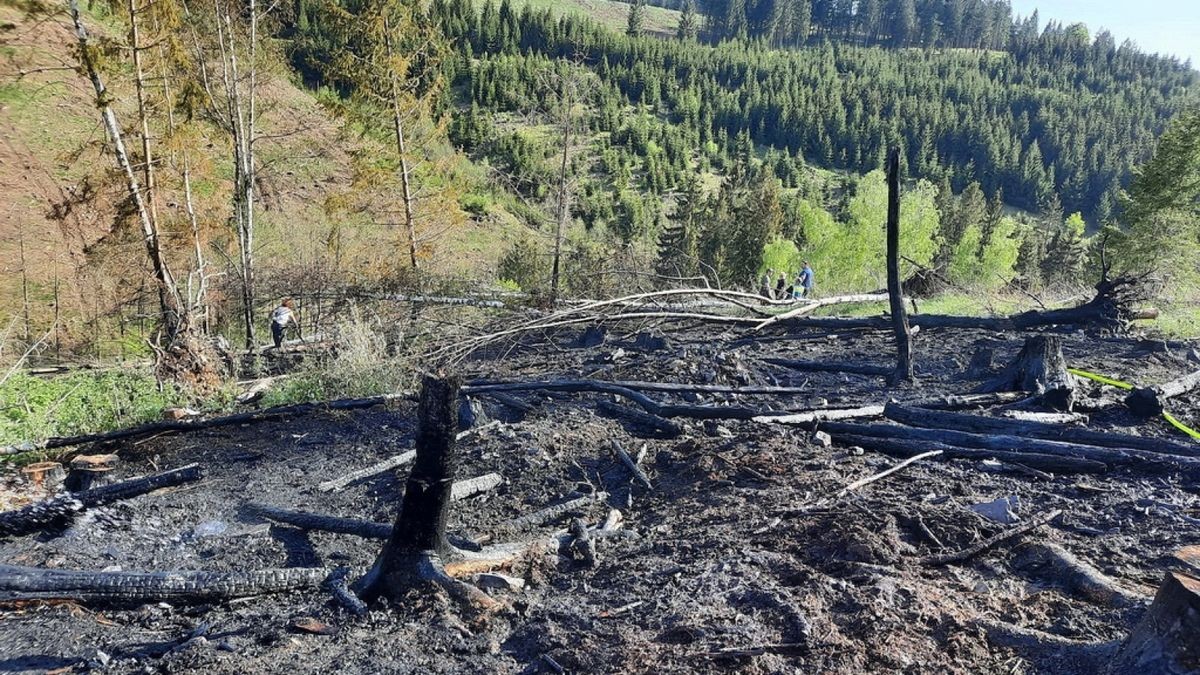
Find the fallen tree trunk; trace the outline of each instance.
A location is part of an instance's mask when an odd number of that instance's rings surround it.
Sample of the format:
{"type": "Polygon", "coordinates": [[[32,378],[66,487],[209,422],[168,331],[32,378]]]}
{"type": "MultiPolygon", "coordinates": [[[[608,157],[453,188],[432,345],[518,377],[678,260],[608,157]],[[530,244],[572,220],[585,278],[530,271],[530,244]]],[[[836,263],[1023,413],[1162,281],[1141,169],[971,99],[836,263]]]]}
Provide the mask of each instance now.
{"type": "Polygon", "coordinates": [[[833,438],[842,446],[856,446],[898,458],[910,458],[934,450],[942,450],[942,456],[948,459],[996,460],[1025,466],[1033,469],[1060,474],[1102,474],[1109,469],[1105,463],[1092,460],[1045,454],[961,447],[932,442],[838,433],[833,438]]]}
{"type": "Polygon", "coordinates": [[[682,428],[676,423],[668,419],[610,401],[602,400],[597,402],[596,406],[598,410],[612,417],[649,431],[653,437],[668,439],[675,438],[682,434],[682,428]]]}
{"type": "Polygon", "coordinates": [[[843,304],[874,303],[888,301],[889,297],[887,294],[860,294],[827,298],[808,302],[803,306],[785,313],[766,320],[755,326],[755,330],[761,330],[770,326],[806,315],[822,308],[843,304]]]}
{"type": "Polygon", "coordinates": [[[848,409],[831,409],[817,410],[800,413],[779,415],[766,415],[753,418],[754,422],[791,425],[809,425],[815,422],[882,417],[885,407],[881,405],[874,405],[848,409]]]}
{"type": "Polygon", "coordinates": [[[997,377],[980,388],[979,393],[1022,390],[1040,395],[1047,404],[1056,409],[1070,411],[1075,403],[1076,389],[1073,377],[1068,371],[1062,353],[1062,342],[1058,336],[1039,335],[1027,339],[1016,360],[997,377]]]}
{"type": "Polygon", "coordinates": [[[1166,576],[1151,606],[1120,648],[1110,664],[1109,672],[1115,675],[1139,675],[1143,673],[1195,673],[1200,671],[1200,580],[1186,575],[1170,572],[1166,576]]]}
{"type": "Polygon", "coordinates": [[[1136,389],[1126,397],[1126,405],[1136,414],[1146,418],[1158,416],[1164,412],[1165,404],[1168,399],[1182,395],[1200,388],[1200,371],[1197,371],[1158,386],[1136,389]]]}
{"type": "Polygon", "coordinates": [[[995,434],[985,435],[942,429],[920,429],[897,425],[861,425],[835,422],[822,425],[823,430],[833,434],[874,437],[888,439],[892,438],[968,448],[977,448],[1018,453],[1030,453],[1087,459],[1114,466],[1125,466],[1141,470],[1184,473],[1189,476],[1200,475],[1200,458],[1165,455],[1130,449],[1121,449],[995,434]]]}
{"type": "Polygon", "coordinates": [[[884,416],[893,421],[912,427],[953,430],[981,434],[997,434],[1058,441],[1093,446],[1130,449],[1165,455],[1189,457],[1200,457],[1200,446],[1159,439],[1116,433],[1097,431],[1076,427],[1040,422],[1014,420],[958,413],[927,410],[890,402],[885,407],[884,416]]]}
{"type": "Polygon", "coordinates": [[[147,476],[134,478],[108,485],[65,495],[36,503],[14,510],[0,513],[0,536],[15,536],[63,525],[81,511],[145,494],[161,488],[178,485],[200,479],[203,475],[199,465],[192,464],[183,467],[147,476]]]}
{"type": "Polygon", "coordinates": [[[103,572],[62,570],[0,565],[0,600],[7,601],[40,599],[55,600],[143,603],[153,601],[187,600],[196,601],[226,600],[236,598],[319,587],[329,575],[330,570],[321,568],[293,568],[238,572],[183,571],[165,572],[103,572]]]}
{"type": "Polygon", "coordinates": [[[608,493],[600,492],[575,498],[550,506],[502,523],[497,529],[505,531],[519,531],[537,526],[593,504],[602,502],[608,498],[608,493]]]}
{"type": "Polygon", "coordinates": [[[886,377],[890,376],[894,369],[885,367],[843,362],[820,362],[772,358],[761,359],[762,361],[769,364],[803,372],[845,373],[869,376],[886,377]]]}

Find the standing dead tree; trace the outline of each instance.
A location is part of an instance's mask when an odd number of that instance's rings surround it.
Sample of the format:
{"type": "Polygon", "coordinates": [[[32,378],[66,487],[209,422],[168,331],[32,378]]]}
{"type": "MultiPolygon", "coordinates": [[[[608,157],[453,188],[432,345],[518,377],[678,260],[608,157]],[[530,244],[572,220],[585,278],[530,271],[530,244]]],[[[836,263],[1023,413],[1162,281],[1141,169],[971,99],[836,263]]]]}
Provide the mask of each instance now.
{"type": "Polygon", "coordinates": [[[897,367],[890,379],[891,384],[914,381],[912,337],[904,301],[899,269],[900,207],[900,175],[899,148],[892,148],[888,158],[888,205],[887,228],[887,275],[889,302],[897,348],[897,367]]]}
{"type": "Polygon", "coordinates": [[[432,583],[448,591],[452,596],[478,610],[496,611],[501,605],[478,589],[451,577],[445,570],[445,564],[459,553],[447,540],[446,526],[452,494],[453,479],[458,467],[458,457],[455,451],[458,420],[458,396],[461,383],[460,379],[425,376],[420,397],[415,463],[406,485],[401,509],[390,535],[371,570],[356,586],[359,593],[368,598],[384,596],[398,600],[412,588],[432,583]]]}

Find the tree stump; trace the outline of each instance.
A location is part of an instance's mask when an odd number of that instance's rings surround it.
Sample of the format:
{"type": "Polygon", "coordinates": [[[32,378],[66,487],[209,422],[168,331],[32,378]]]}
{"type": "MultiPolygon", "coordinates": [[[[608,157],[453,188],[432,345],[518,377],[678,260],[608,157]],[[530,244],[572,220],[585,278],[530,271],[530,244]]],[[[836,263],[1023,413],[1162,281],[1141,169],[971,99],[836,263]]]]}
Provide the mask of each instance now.
{"type": "Polygon", "coordinates": [[[1076,394],[1074,379],[1067,369],[1063,355],[1061,337],[1046,335],[1037,335],[1027,339],[1016,360],[997,377],[980,388],[980,393],[1011,391],[1026,391],[1040,395],[1045,403],[1054,409],[1071,411],[1075,402],[1076,394]]]}
{"type": "Polygon", "coordinates": [[[1153,387],[1139,388],[1130,393],[1126,399],[1127,406],[1137,415],[1148,418],[1160,415],[1164,412],[1165,404],[1167,400],[1193,391],[1200,387],[1200,371],[1196,371],[1161,385],[1153,387]]]}
{"type": "Polygon", "coordinates": [[[415,463],[406,485],[401,509],[390,535],[370,572],[357,584],[360,594],[369,599],[385,596],[398,601],[411,589],[433,583],[445,589],[455,598],[476,609],[492,611],[500,605],[477,588],[450,578],[443,565],[457,553],[446,538],[446,524],[458,459],[455,449],[458,426],[458,394],[462,379],[425,376],[419,403],[415,463]]]}
{"type": "Polygon", "coordinates": [[[1180,674],[1200,672],[1200,580],[1184,574],[1172,572],[1167,575],[1152,604],[1139,623],[1121,646],[1111,663],[1109,672],[1113,675],[1140,675],[1144,673],[1180,674]]]}

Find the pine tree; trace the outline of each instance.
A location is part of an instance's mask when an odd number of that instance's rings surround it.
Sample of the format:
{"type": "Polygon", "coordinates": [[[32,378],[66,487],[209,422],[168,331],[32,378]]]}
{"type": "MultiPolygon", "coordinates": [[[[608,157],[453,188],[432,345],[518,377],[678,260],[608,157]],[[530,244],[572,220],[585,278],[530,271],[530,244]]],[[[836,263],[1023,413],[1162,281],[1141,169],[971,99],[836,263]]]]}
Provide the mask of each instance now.
{"type": "Polygon", "coordinates": [[[681,13],[679,23],[677,30],[677,38],[683,41],[695,41],[699,33],[699,16],[696,4],[696,0],[686,0],[681,13]]]}
{"type": "Polygon", "coordinates": [[[645,17],[646,5],[646,0],[633,0],[628,9],[626,34],[632,37],[637,37],[642,34],[645,17]]]}

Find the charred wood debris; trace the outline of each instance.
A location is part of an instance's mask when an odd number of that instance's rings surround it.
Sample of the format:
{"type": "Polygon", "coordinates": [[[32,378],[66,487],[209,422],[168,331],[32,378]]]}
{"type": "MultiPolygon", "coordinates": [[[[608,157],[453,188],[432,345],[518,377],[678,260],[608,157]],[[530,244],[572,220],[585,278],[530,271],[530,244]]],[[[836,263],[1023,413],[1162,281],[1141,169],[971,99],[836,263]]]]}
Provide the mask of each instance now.
{"type": "MultiPolygon", "coordinates": [[[[417,584],[445,593],[476,621],[507,612],[523,584],[519,568],[538,552],[552,551],[578,569],[594,568],[612,546],[644,536],[623,524],[633,493],[654,493],[658,483],[645,451],[616,440],[598,449],[624,471],[625,478],[498,523],[488,533],[448,533],[445,512],[504,483],[499,473],[454,480],[454,445],[472,436],[497,433],[538,408],[571,401],[591,406],[637,439],[684,439],[696,433],[730,441],[715,457],[736,472],[766,484],[780,480],[727,453],[738,445],[734,427],[774,430],[832,455],[873,451],[896,461],[823,497],[797,495],[795,505],[779,508],[767,529],[808,514],[863,509],[856,496],[924,464],[951,463],[962,469],[1010,472],[1030,482],[1100,491],[1106,478],[1179,483],[1194,493],[1200,483],[1200,443],[1165,431],[1151,417],[1200,387],[1200,372],[1125,392],[1072,375],[1063,347],[1086,330],[1088,347],[1141,350],[1146,345],[1111,333],[1114,310],[1095,300],[1075,313],[1060,313],[1049,332],[1015,332],[1044,326],[1032,317],[980,320],[911,316],[911,328],[900,320],[815,318],[794,310],[783,319],[701,312],[692,306],[660,306],[694,294],[678,291],[573,307],[466,341],[440,353],[442,365],[464,372],[491,370],[492,354],[547,349],[596,354],[585,373],[561,374],[548,369],[521,377],[427,378],[422,392],[258,410],[225,417],[173,420],[134,429],[44,442],[36,450],[96,446],[135,456],[137,439],[419,401],[417,446],[319,484],[318,493],[333,493],[383,473],[412,469],[396,524],[247,501],[246,512],[267,522],[385,542],[372,568],[299,567],[230,571],[97,571],[0,564],[0,599],[15,606],[34,601],[68,601],[103,607],[157,602],[212,603],[306,589],[329,593],[330,601],[361,617],[381,595],[398,601],[417,584]],[[660,365],[679,361],[680,353],[707,353],[714,361],[695,365],[700,383],[652,378],[660,365]],[[975,353],[944,355],[930,364],[934,341],[960,333],[975,336],[975,353]],[[827,345],[862,341],[877,351],[872,357],[830,358],[827,345]],[[917,344],[915,363],[887,355],[883,334],[895,332],[902,352],[917,344]],[[1009,363],[993,362],[1006,337],[1022,344],[1009,363]],[[843,392],[852,381],[858,394],[836,405],[819,382],[843,392]],[[1089,425],[1089,416],[1126,419],[1122,429],[1089,425]],[[607,514],[589,523],[587,516],[606,504],[607,514]],[[614,377],[637,369],[639,380],[614,377]],[[633,324],[626,337],[609,335],[633,324]],[[808,358],[782,358],[791,351],[808,358]]],[[[982,616],[973,621],[990,643],[1046,664],[1068,656],[1118,672],[1195,672],[1200,589],[1194,551],[1158,551],[1165,561],[1158,590],[1115,580],[1059,543],[1054,532],[1076,530],[1069,505],[993,518],[972,541],[948,545],[934,531],[920,504],[904,504],[902,521],[925,549],[908,564],[929,569],[971,565],[985,553],[1009,557],[1014,570],[1121,615],[1129,633],[1121,640],[1076,640],[982,616]]],[[[56,536],[85,511],[160,490],[203,484],[202,466],[191,465],[50,497],[0,515],[0,537],[56,536]]],[[[788,606],[799,627],[777,643],[706,647],[703,657],[717,661],[808,653],[819,645],[804,608],[788,606]]],[[[753,308],[770,304],[724,291],[702,291],[706,296],[753,308]]],[[[1200,524],[1177,505],[1154,505],[1178,513],[1181,529],[1200,524]]],[[[878,296],[856,296],[847,302],[879,302],[878,296]]],[[[1155,345],[1138,354],[1159,357],[1155,345]]]]}

